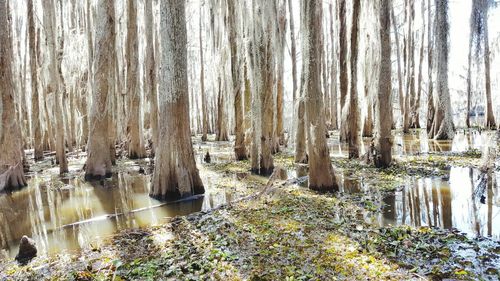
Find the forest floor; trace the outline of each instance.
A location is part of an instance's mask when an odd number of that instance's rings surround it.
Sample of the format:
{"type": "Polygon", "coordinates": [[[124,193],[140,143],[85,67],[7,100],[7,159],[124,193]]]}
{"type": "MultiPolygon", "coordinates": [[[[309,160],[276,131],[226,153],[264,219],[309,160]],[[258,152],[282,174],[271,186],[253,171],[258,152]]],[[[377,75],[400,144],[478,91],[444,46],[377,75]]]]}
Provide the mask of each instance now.
{"type": "MultiPolygon", "coordinates": [[[[39,256],[24,267],[11,260],[0,262],[0,280],[295,280],[408,280],[431,279],[500,280],[500,243],[484,238],[470,238],[457,231],[425,227],[394,226],[378,227],[365,218],[380,212],[382,204],[372,193],[349,193],[317,194],[300,185],[301,179],[268,183],[248,177],[249,161],[203,164],[207,169],[220,174],[219,188],[235,188],[224,185],[225,179],[237,177],[252,187],[238,187],[245,198],[211,210],[173,218],[163,225],[123,231],[109,238],[100,246],[90,246],[77,254],[63,253],[53,256],[39,256]]],[[[445,177],[450,166],[480,167],[480,153],[474,150],[463,153],[446,153],[415,155],[399,159],[391,169],[377,169],[357,161],[339,157],[332,160],[337,171],[348,177],[373,183],[379,193],[395,192],[409,175],[445,177]]],[[[294,167],[292,156],[281,153],[276,156],[275,164],[289,170],[294,167]]]]}

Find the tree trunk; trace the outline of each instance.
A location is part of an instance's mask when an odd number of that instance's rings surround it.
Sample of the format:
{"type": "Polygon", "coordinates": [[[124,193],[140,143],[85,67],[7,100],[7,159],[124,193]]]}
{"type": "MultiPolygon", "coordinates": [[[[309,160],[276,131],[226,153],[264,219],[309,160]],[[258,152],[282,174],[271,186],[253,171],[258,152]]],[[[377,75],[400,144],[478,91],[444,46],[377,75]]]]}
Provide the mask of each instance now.
{"type": "Polygon", "coordinates": [[[380,66],[378,76],[378,91],[374,100],[375,106],[375,137],[374,146],[375,148],[374,163],[376,167],[386,167],[390,165],[392,160],[391,150],[392,146],[391,130],[393,119],[391,94],[392,90],[391,75],[392,71],[391,66],[391,50],[390,27],[390,0],[381,0],[379,9],[380,47],[380,66]]]}
{"type": "Polygon", "coordinates": [[[234,98],[235,124],[235,143],[234,148],[236,160],[243,160],[247,159],[247,154],[245,144],[245,135],[243,119],[242,94],[242,85],[240,75],[240,61],[238,49],[238,38],[236,16],[235,1],[227,1],[228,9],[228,19],[229,39],[231,58],[231,75],[233,88],[234,98]]]}
{"type": "Polygon", "coordinates": [[[401,65],[401,59],[400,48],[399,35],[398,28],[395,15],[394,14],[394,9],[392,4],[391,7],[391,19],[394,33],[396,49],[397,64],[398,86],[398,95],[400,110],[401,119],[401,123],[404,127],[404,104],[403,83],[403,79],[401,65]]]}
{"type": "Polygon", "coordinates": [[[130,159],[137,159],[145,157],[145,149],[142,132],[141,117],[141,111],[140,107],[141,103],[140,90],[138,86],[139,82],[139,71],[138,67],[139,61],[139,57],[138,38],[137,34],[138,30],[137,11],[137,0],[128,0],[127,5],[128,18],[127,25],[127,44],[126,48],[127,70],[127,79],[128,115],[127,127],[128,135],[128,155],[130,159]]]}
{"type": "Polygon", "coordinates": [[[109,147],[108,124],[108,120],[110,116],[108,107],[109,103],[108,97],[112,91],[108,79],[113,76],[114,71],[112,62],[114,53],[114,11],[113,1],[100,1],[97,8],[96,39],[97,48],[95,52],[93,72],[93,77],[92,106],[90,114],[90,130],[89,135],[85,177],[86,180],[99,179],[111,176],[111,156],[108,152],[109,147]]]}
{"type": "Polygon", "coordinates": [[[426,125],[428,134],[432,128],[434,117],[435,112],[434,103],[434,95],[433,90],[434,92],[433,77],[433,65],[434,57],[433,59],[434,46],[434,42],[433,38],[436,31],[436,23],[432,24],[431,9],[431,0],[428,0],[428,43],[428,89],[427,93],[428,97],[427,112],[427,123],[426,125]]]}
{"type": "Polygon", "coordinates": [[[23,151],[21,139],[21,130],[16,117],[14,99],[14,88],[13,84],[14,78],[12,74],[12,61],[13,55],[12,42],[10,34],[9,9],[7,1],[0,1],[0,24],[3,28],[0,28],[0,40],[2,43],[0,50],[0,92],[1,96],[0,111],[1,115],[0,132],[0,191],[7,189],[13,189],[25,186],[26,182],[23,170],[23,151]]]}
{"type": "Polygon", "coordinates": [[[309,188],[315,190],[323,192],[333,191],[338,188],[330,159],[325,133],[326,127],[322,108],[323,100],[321,93],[320,72],[321,74],[321,64],[317,63],[321,59],[320,42],[320,38],[322,30],[322,1],[318,0],[301,0],[301,21],[302,33],[306,36],[302,41],[302,51],[303,61],[302,80],[305,84],[302,88],[305,99],[307,138],[307,143],[309,154],[309,188]]]}
{"type": "Polygon", "coordinates": [[[303,98],[302,100],[303,95],[302,93],[300,94],[301,98],[297,105],[297,114],[296,121],[297,125],[296,132],[295,146],[295,150],[294,163],[308,163],[308,158],[306,148],[306,144],[305,121],[305,106],[303,98]]]}
{"type": "Polygon", "coordinates": [[[292,68],[292,93],[293,105],[295,108],[296,104],[297,80],[296,50],[295,32],[294,25],[292,0],[288,0],[289,12],[289,18],[290,24],[289,22],[290,32],[291,50],[292,68]]]}
{"type": "Polygon", "coordinates": [[[38,85],[37,68],[38,70],[37,57],[37,52],[39,43],[36,39],[35,22],[33,10],[34,10],[34,5],[33,0],[29,0],[27,4],[28,8],[29,42],[29,47],[31,78],[32,108],[32,128],[34,140],[34,160],[37,161],[43,159],[43,151],[42,134],[40,120],[39,98],[38,85]]]}
{"type": "Polygon", "coordinates": [[[228,141],[229,139],[228,133],[227,131],[226,120],[227,116],[224,114],[226,114],[224,110],[225,106],[224,92],[222,88],[222,81],[221,77],[218,77],[218,81],[217,86],[218,84],[217,105],[217,123],[216,134],[216,141],[228,141]]]}
{"type": "Polygon", "coordinates": [[[67,162],[65,151],[64,130],[63,115],[61,103],[61,96],[63,95],[64,87],[62,79],[62,68],[61,68],[64,46],[64,40],[62,37],[59,46],[56,45],[56,9],[54,0],[44,1],[43,14],[46,36],[47,46],[50,52],[49,71],[49,82],[47,86],[47,91],[53,95],[53,110],[55,117],[55,124],[56,146],[56,159],[59,166],[59,171],[61,175],[68,171],[67,162]]]}
{"type": "Polygon", "coordinates": [[[485,116],[486,116],[485,128],[493,130],[497,127],[496,126],[495,118],[493,112],[491,92],[491,85],[490,62],[490,51],[489,47],[488,24],[488,17],[487,15],[488,11],[487,7],[488,3],[484,3],[485,7],[484,13],[485,13],[483,22],[484,26],[484,33],[483,37],[484,43],[484,54],[485,76],[485,84],[486,106],[486,112],[485,116]]]}
{"type": "Polygon", "coordinates": [[[471,28],[470,34],[469,47],[468,58],[467,79],[467,107],[465,121],[467,128],[470,128],[471,126],[470,122],[471,108],[472,85],[472,73],[471,69],[472,65],[472,52],[473,42],[472,38],[473,34],[473,30],[471,28]]]}
{"type": "Polygon", "coordinates": [[[436,18],[437,32],[436,37],[438,40],[437,45],[437,86],[435,98],[435,111],[433,123],[428,137],[440,140],[449,140],[453,139],[454,133],[454,127],[452,117],[452,113],[449,89],[448,86],[448,76],[449,34],[448,11],[448,0],[444,0],[440,1],[436,1],[436,18]]]}
{"type": "Polygon", "coordinates": [[[161,199],[176,199],[204,193],[204,188],[195,161],[190,132],[189,121],[188,85],[187,68],[187,41],[185,11],[185,0],[166,0],[160,2],[160,32],[162,47],[161,66],[159,74],[160,84],[159,110],[160,114],[159,125],[159,141],[156,150],[154,171],[150,196],[161,199]]]}
{"type": "Polygon", "coordinates": [[[199,31],[200,33],[199,37],[200,51],[200,83],[202,110],[202,141],[207,141],[208,128],[209,126],[208,121],[207,102],[205,90],[204,77],[204,61],[203,57],[204,52],[203,48],[202,25],[202,12],[200,7],[199,31]]]}
{"type": "Polygon", "coordinates": [[[340,105],[341,111],[340,134],[340,141],[348,141],[348,131],[349,129],[347,111],[348,111],[346,102],[347,100],[349,84],[348,71],[349,71],[347,61],[348,44],[347,41],[347,30],[346,7],[346,0],[339,0],[338,4],[339,6],[339,18],[340,24],[339,31],[340,41],[339,48],[340,64],[339,68],[340,74],[340,105]]]}
{"type": "Polygon", "coordinates": [[[145,8],[145,23],[147,47],[145,56],[145,81],[144,86],[145,90],[145,94],[148,98],[150,103],[150,123],[152,139],[152,150],[153,156],[158,139],[158,101],[157,84],[156,61],[156,53],[159,51],[157,47],[156,41],[153,35],[156,30],[156,26],[153,21],[154,16],[153,11],[153,7],[154,3],[153,0],[148,0],[144,2],[145,8]]]}
{"type": "Polygon", "coordinates": [[[422,22],[423,20],[421,35],[421,42],[419,53],[419,65],[417,85],[417,89],[416,98],[412,107],[412,113],[410,123],[410,127],[416,129],[421,127],[420,122],[420,105],[422,89],[423,77],[423,66],[424,52],[425,30],[425,5],[423,0],[421,4],[422,22]]]}
{"type": "Polygon", "coordinates": [[[283,114],[284,92],[284,80],[283,76],[284,74],[284,56],[286,36],[286,14],[285,3],[281,2],[278,9],[278,20],[277,43],[277,75],[276,73],[277,79],[276,114],[276,123],[275,152],[279,152],[279,145],[284,145],[285,143],[284,127],[283,122],[283,114]]]}
{"type": "Polygon", "coordinates": [[[354,0],[353,5],[352,25],[351,36],[351,45],[350,72],[351,70],[350,98],[348,106],[347,118],[348,122],[348,132],[347,139],[349,147],[349,159],[359,158],[359,117],[360,119],[359,113],[357,85],[357,73],[358,49],[359,35],[358,37],[359,27],[360,0],[354,0]]]}
{"type": "Polygon", "coordinates": [[[331,104],[329,105],[331,111],[330,116],[331,120],[330,122],[332,130],[338,130],[338,112],[337,107],[338,109],[337,98],[338,100],[337,93],[337,49],[335,45],[335,41],[334,26],[335,18],[333,12],[333,5],[331,4],[329,5],[330,21],[330,33],[332,54],[331,61],[330,84],[331,98],[330,100],[331,104]]]}

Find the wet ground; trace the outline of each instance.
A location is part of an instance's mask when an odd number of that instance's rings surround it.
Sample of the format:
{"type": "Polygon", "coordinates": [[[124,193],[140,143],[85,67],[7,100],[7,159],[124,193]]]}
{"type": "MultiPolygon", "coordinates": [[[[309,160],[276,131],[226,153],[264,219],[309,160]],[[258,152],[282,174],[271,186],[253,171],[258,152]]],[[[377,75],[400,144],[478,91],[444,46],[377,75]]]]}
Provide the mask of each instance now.
{"type": "MultiPolygon", "coordinates": [[[[77,251],[81,248],[98,245],[102,239],[125,229],[163,224],[169,218],[214,208],[246,194],[252,187],[252,183],[265,182],[265,178],[246,174],[245,165],[238,171],[240,175],[227,175],[218,165],[234,161],[231,142],[202,142],[195,137],[194,147],[201,176],[206,188],[206,195],[181,202],[163,203],[149,197],[150,167],[148,159],[138,162],[120,160],[117,172],[111,179],[99,182],[89,183],[82,181],[81,168],[85,160],[83,153],[73,155],[70,160],[71,170],[69,176],[61,181],[57,176],[57,167],[30,173],[29,186],[19,191],[0,195],[0,246],[6,255],[13,257],[17,253],[18,241],[23,234],[34,238],[41,253],[55,254],[64,251],[77,251]],[[203,156],[207,151],[211,154],[212,165],[203,164],[203,156]]],[[[446,174],[406,175],[395,192],[380,192],[376,182],[370,181],[370,172],[361,172],[354,176],[348,169],[338,169],[338,179],[341,184],[340,192],[348,194],[370,194],[373,200],[380,200],[380,211],[366,219],[381,226],[395,225],[432,226],[448,229],[454,228],[471,236],[485,236],[500,241],[500,201],[499,186],[500,174],[497,170],[486,177],[486,184],[482,189],[478,187],[485,179],[476,166],[469,167],[451,161],[446,174]]],[[[396,160],[401,161],[414,156],[429,158],[438,155],[468,154],[479,163],[479,154],[490,141],[492,134],[459,132],[453,141],[428,141],[424,131],[416,131],[409,135],[395,134],[393,150],[396,160]]],[[[346,158],[347,147],[338,143],[338,136],[334,132],[329,140],[331,156],[335,159],[346,158]]],[[[290,164],[291,151],[284,149],[281,163],[288,169],[290,177],[306,175],[307,170],[290,164]]],[[[362,152],[368,144],[369,139],[365,139],[362,152]]]]}

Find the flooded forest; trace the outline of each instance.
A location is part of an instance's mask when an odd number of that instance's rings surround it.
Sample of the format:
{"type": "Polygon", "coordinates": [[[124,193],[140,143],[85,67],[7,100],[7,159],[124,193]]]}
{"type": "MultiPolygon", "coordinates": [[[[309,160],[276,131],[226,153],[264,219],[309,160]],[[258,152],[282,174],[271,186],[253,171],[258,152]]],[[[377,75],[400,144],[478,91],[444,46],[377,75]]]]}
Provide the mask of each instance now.
{"type": "Polygon", "coordinates": [[[10,0],[0,0],[0,280],[358,280],[500,280],[500,1],[494,0],[10,0]]]}

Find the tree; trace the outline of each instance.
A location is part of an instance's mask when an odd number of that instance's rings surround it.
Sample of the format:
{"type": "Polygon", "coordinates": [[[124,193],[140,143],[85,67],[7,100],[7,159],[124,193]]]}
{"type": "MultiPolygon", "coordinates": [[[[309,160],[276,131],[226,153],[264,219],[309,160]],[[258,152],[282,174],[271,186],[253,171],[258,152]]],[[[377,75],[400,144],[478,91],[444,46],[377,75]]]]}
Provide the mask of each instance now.
{"type": "Polygon", "coordinates": [[[349,85],[348,71],[347,56],[348,49],[347,36],[347,29],[346,6],[346,0],[339,0],[338,4],[339,6],[339,49],[339,55],[340,61],[339,68],[340,76],[339,74],[340,90],[340,106],[341,110],[340,131],[340,141],[347,141],[348,130],[349,128],[348,124],[347,109],[347,101],[349,85]]]}
{"type": "Polygon", "coordinates": [[[39,54],[37,54],[38,47],[37,45],[41,43],[36,40],[35,22],[34,15],[34,5],[33,0],[29,0],[27,4],[28,11],[29,45],[31,83],[32,103],[32,127],[34,142],[34,161],[41,160],[43,157],[42,128],[40,122],[39,94],[38,89],[38,81],[37,70],[38,66],[37,61],[39,54]]]}
{"type": "Polygon", "coordinates": [[[380,0],[379,15],[380,53],[380,60],[378,86],[378,91],[374,102],[375,104],[375,140],[374,145],[375,149],[374,162],[375,166],[380,167],[386,167],[390,165],[392,160],[391,149],[392,149],[391,130],[393,120],[392,111],[392,101],[391,96],[392,86],[391,51],[390,28],[390,0],[380,0]]]}
{"type": "Polygon", "coordinates": [[[305,37],[301,40],[303,61],[302,70],[302,79],[303,84],[302,89],[305,100],[307,143],[309,154],[309,188],[315,190],[324,192],[333,191],[338,188],[330,159],[325,133],[326,127],[322,105],[323,103],[321,90],[320,75],[321,71],[319,62],[321,50],[320,37],[322,22],[322,2],[319,0],[301,0],[301,23],[302,33],[305,37]]]}
{"type": "Polygon", "coordinates": [[[150,195],[155,198],[166,199],[176,199],[204,193],[204,188],[195,162],[189,124],[189,109],[187,63],[187,40],[185,14],[185,0],[166,0],[160,2],[160,33],[162,46],[161,67],[159,74],[160,83],[159,108],[160,115],[159,124],[159,140],[155,156],[155,165],[150,195]]]}
{"type": "Polygon", "coordinates": [[[337,49],[335,43],[334,25],[335,19],[333,11],[333,4],[329,4],[330,26],[330,33],[332,53],[331,63],[330,78],[331,103],[330,106],[331,114],[330,112],[331,121],[330,119],[331,129],[336,130],[338,129],[338,112],[337,107],[338,109],[337,84],[337,49]]]}
{"type": "Polygon", "coordinates": [[[145,96],[149,97],[150,107],[150,123],[152,134],[153,152],[154,154],[154,148],[158,141],[158,102],[157,83],[156,62],[156,58],[155,54],[159,51],[158,49],[157,38],[152,37],[156,30],[156,26],[153,22],[153,0],[147,0],[144,2],[145,8],[145,13],[144,15],[145,19],[146,39],[147,43],[145,63],[145,96]]]}
{"type": "Polygon", "coordinates": [[[353,3],[352,26],[351,33],[351,43],[350,47],[351,51],[350,66],[350,73],[351,73],[349,99],[347,114],[348,126],[347,139],[349,147],[349,158],[359,158],[359,142],[360,144],[359,135],[359,116],[357,82],[357,73],[358,51],[359,34],[360,6],[360,0],[354,0],[353,3]]]}
{"type": "MultiPolygon", "coordinates": [[[[273,109],[274,101],[276,61],[274,55],[276,39],[277,10],[275,1],[259,0],[253,1],[253,12],[254,22],[252,38],[251,59],[250,57],[253,76],[253,81],[254,85],[252,93],[253,105],[252,113],[254,121],[252,125],[253,129],[253,145],[260,141],[258,169],[255,163],[256,159],[252,159],[252,169],[262,175],[270,175],[274,169],[274,164],[272,155],[273,131],[273,124],[274,118],[273,109]]],[[[254,157],[255,148],[252,148],[252,157],[254,157]]]]}
{"type": "Polygon", "coordinates": [[[68,171],[68,167],[65,149],[65,135],[63,119],[63,115],[61,101],[61,97],[64,93],[64,84],[62,72],[62,60],[64,48],[64,39],[62,35],[59,46],[56,46],[56,10],[54,0],[48,0],[43,2],[43,19],[46,35],[47,46],[50,52],[49,69],[48,73],[49,77],[49,81],[47,87],[47,93],[50,93],[53,97],[53,105],[55,118],[56,152],[56,159],[59,165],[59,171],[61,175],[68,171]]]}
{"type": "Polygon", "coordinates": [[[12,42],[10,34],[9,9],[7,1],[0,1],[0,24],[3,28],[0,28],[0,40],[2,43],[0,50],[0,92],[1,96],[0,111],[1,115],[0,132],[0,190],[18,188],[26,185],[23,168],[23,151],[21,139],[21,131],[15,113],[13,77],[12,68],[12,60],[13,56],[12,42]]]}
{"type": "Polygon", "coordinates": [[[452,113],[449,89],[448,86],[448,66],[449,44],[448,2],[449,0],[444,0],[440,1],[436,1],[436,31],[437,67],[437,88],[434,97],[434,104],[435,111],[432,126],[428,137],[440,140],[452,139],[454,135],[454,127],[452,117],[452,113]]]}
{"type": "Polygon", "coordinates": [[[138,38],[137,34],[138,30],[137,9],[137,0],[127,0],[127,11],[128,15],[127,28],[126,58],[127,60],[127,87],[128,109],[127,129],[128,135],[128,155],[130,159],[136,159],[145,157],[145,150],[142,132],[140,103],[140,94],[138,85],[139,81],[138,69],[139,61],[139,55],[138,38]]]}
{"type": "Polygon", "coordinates": [[[467,105],[467,117],[466,122],[468,127],[470,127],[469,121],[471,94],[472,91],[471,74],[472,50],[473,46],[475,50],[474,55],[474,59],[480,61],[479,55],[481,50],[483,51],[485,79],[485,93],[486,101],[485,128],[490,129],[495,129],[496,124],[493,112],[491,93],[491,82],[490,59],[489,39],[488,28],[488,20],[489,0],[473,0],[472,4],[470,24],[470,37],[468,62],[467,91],[468,96],[467,105]]]}
{"type": "Polygon", "coordinates": [[[108,120],[109,116],[108,99],[112,96],[109,78],[113,76],[114,69],[112,61],[114,53],[114,28],[114,8],[113,1],[99,1],[97,9],[97,21],[95,27],[97,30],[95,39],[97,48],[94,53],[93,74],[92,104],[90,114],[89,135],[85,177],[86,180],[99,179],[111,176],[111,155],[108,151],[109,142],[108,129],[108,120]]]}
{"type": "Polygon", "coordinates": [[[240,75],[240,62],[238,48],[238,44],[236,14],[235,4],[236,0],[227,1],[228,11],[228,22],[230,51],[231,65],[231,75],[233,88],[234,98],[235,124],[235,133],[236,135],[234,148],[235,154],[237,160],[243,160],[247,159],[247,155],[246,148],[244,143],[245,137],[243,118],[242,89],[242,85],[240,75]]]}
{"type": "Polygon", "coordinates": [[[202,141],[207,141],[208,137],[207,138],[208,130],[208,121],[207,102],[205,90],[204,73],[204,58],[202,30],[202,11],[200,7],[199,31],[201,33],[199,34],[200,54],[200,83],[202,115],[202,141]]]}

